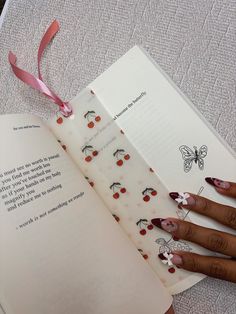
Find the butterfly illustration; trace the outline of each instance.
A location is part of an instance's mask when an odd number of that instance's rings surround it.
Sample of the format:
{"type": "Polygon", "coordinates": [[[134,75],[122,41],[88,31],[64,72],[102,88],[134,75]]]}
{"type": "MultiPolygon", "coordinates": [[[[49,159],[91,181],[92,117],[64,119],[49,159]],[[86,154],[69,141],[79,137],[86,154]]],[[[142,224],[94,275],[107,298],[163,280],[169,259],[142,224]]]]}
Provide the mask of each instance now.
{"type": "Polygon", "coordinates": [[[190,171],[192,167],[193,161],[197,164],[198,162],[198,166],[200,170],[203,170],[204,168],[204,162],[203,157],[204,159],[207,155],[208,149],[206,145],[202,145],[199,150],[198,150],[196,146],[192,147],[194,148],[194,151],[187,146],[185,145],[183,145],[179,147],[179,149],[182,155],[182,157],[184,161],[184,170],[185,172],[189,172],[190,171]]]}

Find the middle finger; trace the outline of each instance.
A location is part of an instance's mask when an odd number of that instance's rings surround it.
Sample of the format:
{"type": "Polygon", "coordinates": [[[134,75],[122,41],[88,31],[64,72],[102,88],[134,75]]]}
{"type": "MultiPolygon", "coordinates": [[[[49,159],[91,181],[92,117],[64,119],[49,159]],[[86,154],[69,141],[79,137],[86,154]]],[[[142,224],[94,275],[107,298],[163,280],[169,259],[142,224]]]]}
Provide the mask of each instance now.
{"type": "Polygon", "coordinates": [[[173,218],[161,219],[163,218],[155,218],[151,220],[153,224],[157,227],[162,229],[172,234],[174,237],[187,240],[188,241],[193,242],[202,246],[212,251],[217,252],[234,257],[236,256],[236,237],[230,234],[224,232],[220,232],[216,230],[199,226],[192,223],[180,220],[173,218]]]}
{"type": "Polygon", "coordinates": [[[217,203],[213,201],[203,197],[188,193],[186,193],[171,192],[170,197],[179,203],[183,198],[183,202],[181,203],[181,207],[189,209],[194,211],[202,215],[204,215],[214,219],[221,223],[234,229],[236,229],[236,208],[229,206],[217,203]]]}

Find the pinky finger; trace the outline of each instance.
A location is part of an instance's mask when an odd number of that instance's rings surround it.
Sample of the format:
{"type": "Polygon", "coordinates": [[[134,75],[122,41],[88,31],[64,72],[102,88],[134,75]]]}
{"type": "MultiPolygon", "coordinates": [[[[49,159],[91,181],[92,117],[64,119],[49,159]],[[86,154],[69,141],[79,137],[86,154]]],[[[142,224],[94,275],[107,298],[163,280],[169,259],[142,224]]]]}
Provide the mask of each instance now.
{"type": "Polygon", "coordinates": [[[181,268],[190,271],[204,274],[213,277],[233,282],[236,282],[236,261],[229,259],[220,258],[204,256],[193,253],[181,252],[173,252],[172,263],[181,268]]]}

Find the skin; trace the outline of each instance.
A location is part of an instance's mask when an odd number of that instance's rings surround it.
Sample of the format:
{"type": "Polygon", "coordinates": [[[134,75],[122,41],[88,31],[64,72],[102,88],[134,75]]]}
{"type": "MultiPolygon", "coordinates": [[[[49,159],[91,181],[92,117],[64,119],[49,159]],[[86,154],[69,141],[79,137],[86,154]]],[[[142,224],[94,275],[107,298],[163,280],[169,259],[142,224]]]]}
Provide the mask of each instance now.
{"type": "MultiPolygon", "coordinates": [[[[217,230],[206,228],[200,226],[189,222],[183,221],[173,218],[168,218],[177,225],[177,229],[171,234],[177,237],[197,244],[210,250],[215,252],[222,253],[230,258],[204,256],[192,253],[179,251],[173,253],[181,257],[182,262],[177,264],[182,268],[192,272],[202,273],[209,276],[233,282],[236,282],[236,236],[229,233],[217,231],[217,230]]],[[[209,217],[214,220],[235,230],[236,230],[236,208],[217,203],[205,198],[189,193],[195,200],[195,205],[185,205],[181,207],[192,210],[201,215],[209,217]]],[[[230,182],[230,188],[226,189],[223,189],[215,187],[216,192],[236,200],[236,183],[230,182]]]]}
{"type": "Polygon", "coordinates": [[[171,306],[167,312],[165,313],[168,314],[174,314],[174,310],[172,306],[171,306]]]}
{"type": "MultiPolygon", "coordinates": [[[[195,243],[212,251],[225,254],[229,258],[223,258],[203,256],[193,253],[177,251],[172,253],[182,258],[181,259],[181,264],[178,263],[178,266],[189,271],[200,273],[213,277],[230,281],[236,283],[236,236],[228,233],[218,231],[213,229],[205,228],[195,224],[173,218],[167,218],[170,220],[177,226],[177,230],[171,232],[173,236],[195,243]]],[[[224,225],[236,230],[236,208],[217,203],[203,197],[189,193],[191,197],[193,197],[195,201],[195,205],[182,205],[182,207],[191,210],[215,220],[224,225]]],[[[216,192],[236,200],[236,183],[230,182],[230,188],[226,189],[215,187],[216,192]]],[[[173,306],[172,305],[166,313],[167,314],[174,314],[173,306]]]]}

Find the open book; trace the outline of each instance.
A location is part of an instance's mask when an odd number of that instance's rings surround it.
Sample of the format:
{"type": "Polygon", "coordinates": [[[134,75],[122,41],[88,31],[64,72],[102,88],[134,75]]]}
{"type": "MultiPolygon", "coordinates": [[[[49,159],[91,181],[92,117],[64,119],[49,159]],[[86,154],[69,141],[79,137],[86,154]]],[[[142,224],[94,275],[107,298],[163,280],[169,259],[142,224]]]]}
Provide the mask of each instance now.
{"type": "Polygon", "coordinates": [[[206,226],[228,231],[226,227],[192,213],[187,213],[177,207],[167,194],[171,191],[187,191],[201,194],[216,201],[233,205],[233,201],[216,194],[213,189],[205,184],[205,176],[212,176],[236,181],[236,166],[234,154],[153,61],[140,47],[134,47],[70,102],[73,108],[73,115],[67,118],[58,113],[49,123],[29,114],[0,116],[0,137],[1,141],[0,168],[0,246],[0,299],[2,307],[7,314],[98,313],[104,314],[127,313],[163,313],[170,307],[172,300],[171,296],[190,287],[202,279],[203,275],[190,273],[162,262],[158,257],[159,253],[174,250],[187,250],[203,254],[214,254],[186,241],[176,241],[168,234],[152,226],[151,219],[158,217],[179,217],[206,226]],[[198,156],[199,160],[186,162],[186,157],[181,152],[181,147],[195,154],[203,147],[206,152],[204,156],[198,156]]]}

